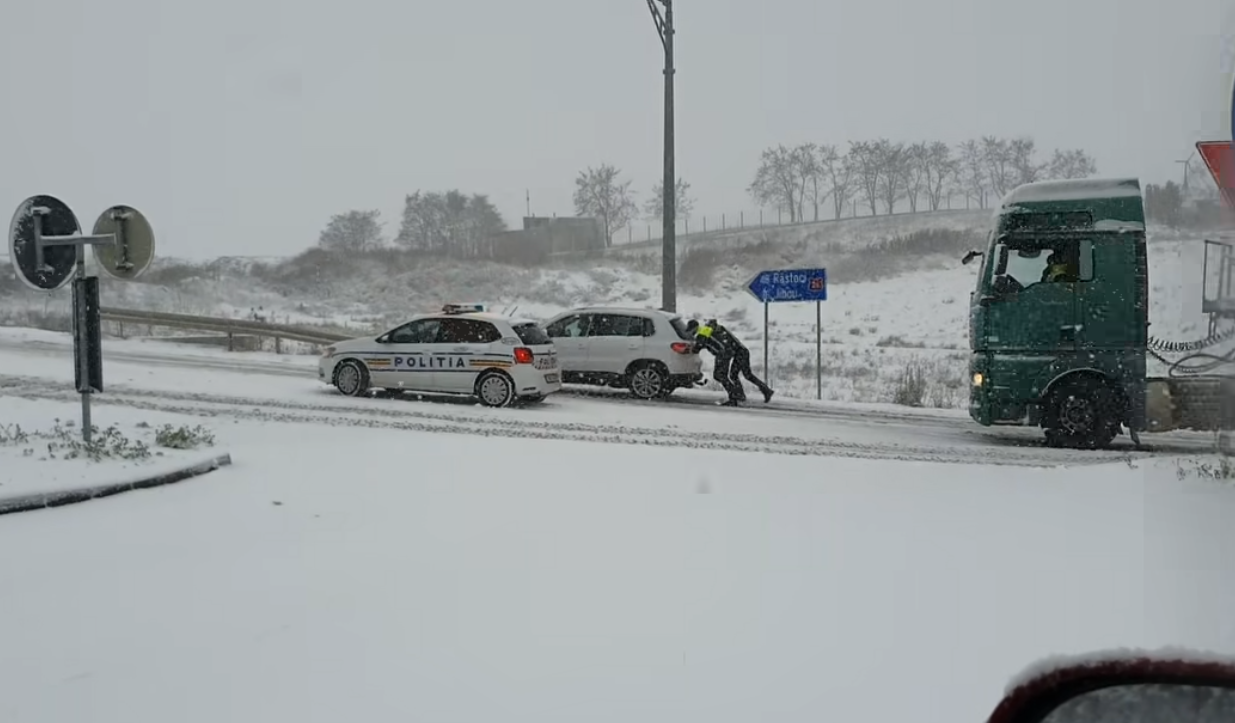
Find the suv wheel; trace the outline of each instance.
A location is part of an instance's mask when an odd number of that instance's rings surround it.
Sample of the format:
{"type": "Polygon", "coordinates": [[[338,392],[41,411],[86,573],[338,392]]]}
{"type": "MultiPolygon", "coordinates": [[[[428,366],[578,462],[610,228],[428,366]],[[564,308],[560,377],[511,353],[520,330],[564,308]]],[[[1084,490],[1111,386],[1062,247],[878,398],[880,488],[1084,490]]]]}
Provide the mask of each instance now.
{"type": "Polygon", "coordinates": [[[653,399],[662,397],[668,388],[668,373],[653,362],[643,362],[633,366],[628,376],[628,385],[632,394],[636,397],[642,399],[653,399]]]}

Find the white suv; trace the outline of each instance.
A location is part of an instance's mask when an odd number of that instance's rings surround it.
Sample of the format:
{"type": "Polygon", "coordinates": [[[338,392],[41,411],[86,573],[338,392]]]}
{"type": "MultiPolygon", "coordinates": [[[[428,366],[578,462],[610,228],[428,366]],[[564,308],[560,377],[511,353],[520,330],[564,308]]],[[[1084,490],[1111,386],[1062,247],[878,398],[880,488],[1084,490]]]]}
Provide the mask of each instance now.
{"type": "Polygon", "coordinates": [[[629,388],[636,397],[648,399],[666,396],[678,387],[687,387],[702,380],[702,359],[692,351],[694,340],[686,330],[685,322],[679,315],[659,310],[615,307],[583,307],[560,313],[545,323],[545,330],[556,348],[564,382],[629,388]]]}
{"type": "Polygon", "coordinates": [[[502,407],[518,401],[538,401],[562,388],[553,344],[535,321],[475,312],[472,307],[447,306],[440,314],[421,315],[383,334],[342,341],[324,349],[319,364],[319,380],[350,396],[363,396],[371,389],[474,396],[487,406],[502,407]]]}

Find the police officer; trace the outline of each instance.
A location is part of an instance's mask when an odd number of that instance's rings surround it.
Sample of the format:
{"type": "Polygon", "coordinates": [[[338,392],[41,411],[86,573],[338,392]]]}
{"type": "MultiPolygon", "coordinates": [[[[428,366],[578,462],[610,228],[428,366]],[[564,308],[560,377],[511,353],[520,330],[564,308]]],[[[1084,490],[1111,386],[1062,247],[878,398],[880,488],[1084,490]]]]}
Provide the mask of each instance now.
{"type": "Polygon", "coordinates": [[[745,391],[739,377],[743,376],[758,387],[763,394],[765,403],[769,402],[774,392],[767,384],[753,374],[750,364],[750,352],[732,333],[713,319],[701,326],[695,319],[688,322],[686,329],[695,337],[694,353],[706,349],[714,355],[715,359],[713,376],[725,389],[730,398],[722,405],[735,406],[746,400],[745,391]]]}

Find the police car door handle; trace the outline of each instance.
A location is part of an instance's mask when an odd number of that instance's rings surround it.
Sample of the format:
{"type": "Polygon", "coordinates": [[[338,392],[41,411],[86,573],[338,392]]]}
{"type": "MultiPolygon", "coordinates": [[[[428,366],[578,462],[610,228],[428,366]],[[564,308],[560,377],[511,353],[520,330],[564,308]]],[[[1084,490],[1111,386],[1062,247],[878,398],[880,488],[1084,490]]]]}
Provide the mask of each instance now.
{"type": "Polygon", "coordinates": [[[452,351],[457,352],[464,352],[468,351],[468,347],[459,346],[458,347],[454,347],[452,351]]]}

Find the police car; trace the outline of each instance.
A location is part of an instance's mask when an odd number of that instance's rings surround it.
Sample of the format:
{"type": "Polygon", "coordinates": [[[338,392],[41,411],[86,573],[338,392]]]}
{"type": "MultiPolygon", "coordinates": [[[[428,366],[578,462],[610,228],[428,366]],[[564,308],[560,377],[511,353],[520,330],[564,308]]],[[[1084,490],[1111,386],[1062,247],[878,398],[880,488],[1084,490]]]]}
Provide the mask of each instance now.
{"type": "Polygon", "coordinates": [[[319,364],[319,380],[350,396],[363,396],[373,389],[473,396],[486,406],[501,407],[519,401],[539,401],[562,388],[555,347],[537,322],[485,313],[483,305],[450,304],[437,314],[418,315],[400,326],[379,335],[339,342],[324,349],[319,364]]]}

